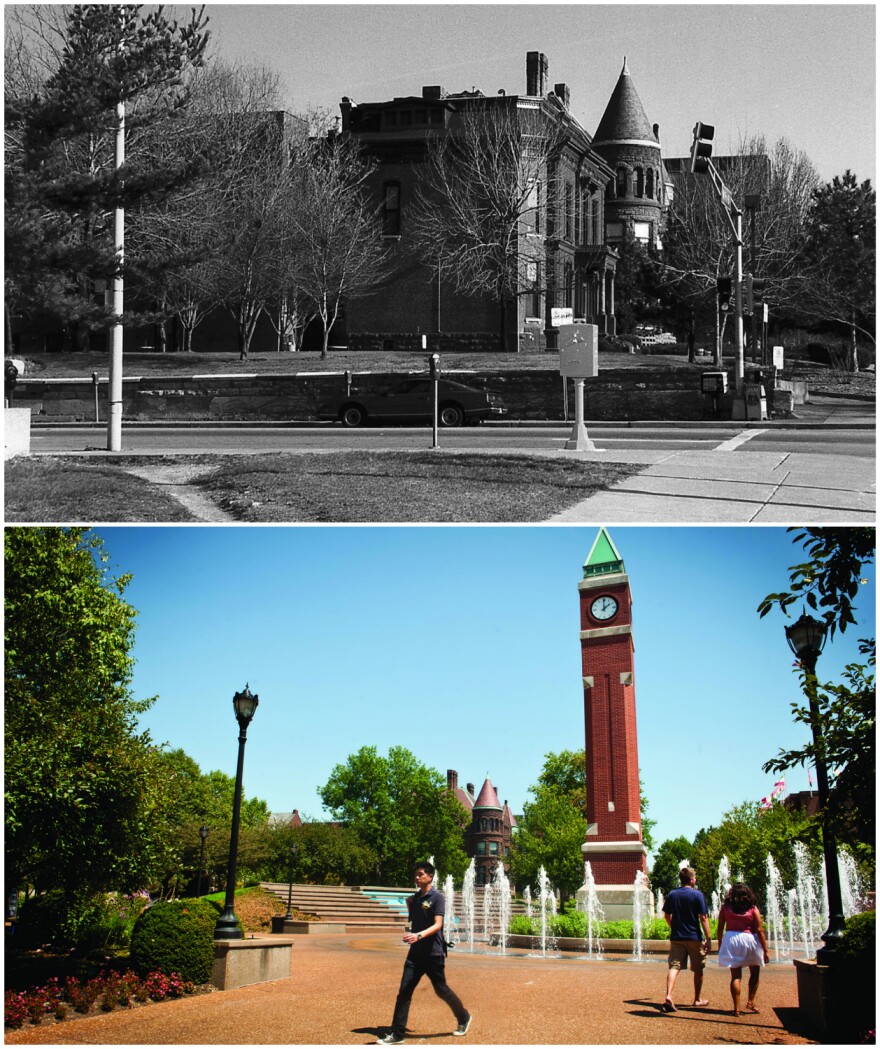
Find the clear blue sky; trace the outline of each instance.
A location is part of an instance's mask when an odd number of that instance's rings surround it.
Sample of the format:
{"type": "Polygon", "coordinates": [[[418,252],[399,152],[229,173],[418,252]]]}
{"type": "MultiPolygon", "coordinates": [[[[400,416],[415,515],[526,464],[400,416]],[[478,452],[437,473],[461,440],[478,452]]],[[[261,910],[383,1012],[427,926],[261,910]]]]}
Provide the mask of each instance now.
{"type": "MultiPolygon", "coordinates": [[[[408,747],[423,763],[480,786],[487,773],[515,812],[520,812],[548,752],[584,746],[577,582],[597,529],[590,527],[109,527],[100,527],[115,567],[135,574],[126,596],[138,611],[135,694],[160,697],[143,720],[156,741],[183,748],[206,771],[217,768],[234,775],[238,741],[231,697],[247,683],[261,698],[246,745],[245,792],[265,799],[271,809],[324,818],[317,790],[338,763],[364,745],[408,747]]],[[[609,529],[632,581],[640,764],[658,841],[717,823],[727,808],[768,794],[775,779],[760,768],[781,747],[800,745],[806,732],[790,722],[789,704],[800,697],[780,615],[759,619],[755,608],[766,593],[786,587],[789,567],[803,558],[783,528],[616,528],[609,529]]],[[[860,625],[825,647],[819,675],[832,679],[857,653],[856,640],[874,634],[874,567],[868,566],[859,597],[860,625]]],[[[787,778],[790,791],[807,788],[806,771],[796,769],[787,778]]]]}
{"type": "Polygon", "coordinates": [[[860,179],[875,178],[875,5],[724,4],[586,4],[383,4],[208,4],[216,55],[264,64],[283,74],[289,108],[295,112],[317,107],[337,111],[343,94],[361,103],[418,93],[424,84],[439,84],[454,91],[476,87],[488,94],[525,91],[525,53],[537,49],[549,57],[549,82],[570,85],[572,112],[588,131],[593,134],[620,73],[624,55],[651,123],[658,123],[666,156],[687,155],[696,119],[716,125],[717,153],[735,147],[742,137],[761,131],[772,142],[783,136],[808,154],[824,180],[851,168],[860,179]]]}

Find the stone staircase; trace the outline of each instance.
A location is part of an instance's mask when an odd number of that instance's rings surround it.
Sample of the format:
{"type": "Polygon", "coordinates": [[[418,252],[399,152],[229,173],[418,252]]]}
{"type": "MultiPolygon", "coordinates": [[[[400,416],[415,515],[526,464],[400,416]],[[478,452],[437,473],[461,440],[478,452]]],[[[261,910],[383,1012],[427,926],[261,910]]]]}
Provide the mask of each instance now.
{"type": "MultiPolygon", "coordinates": [[[[405,931],[407,923],[405,907],[402,914],[379,900],[365,895],[359,886],[329,886],[296,884],[292,887],[291,902],[292,906],[307,913],[317,915],[322,921],[344,923],[347,933],[405,931]]],[[[286,909],[289,887],[287,883],[265,883],[260,886],[276,895],[286,909]]],[[[410,890],[399,890],[399,893],[408,894],[410,890]]]]}
{"type": "MultiPolygon", "coordinates": [[[[413,888],[393,888],[378,886],[334,886],[312,885],[293,883],[290,905],[304,912],[316,915],[324,922],[344,923],[347,933],[405,931],[408,921],[405,899],[414,892],[413,888]]],[[[263,882],[262,887],[277,896],[286,909],[289,884],[263,882]]],[[[475,925],[481,931],[484,926],[484,894],[479,890],[475,896],[475,925]]],[[[514,901],[511,907],[511,914],[525,914],[525,905],[520,901],[514,901]]],[[[456,893],[455,908],[457,916],[461,918],[461,895],[456,893]]],[[[491,923],[497,932],[497,921],[491,923]]]]}

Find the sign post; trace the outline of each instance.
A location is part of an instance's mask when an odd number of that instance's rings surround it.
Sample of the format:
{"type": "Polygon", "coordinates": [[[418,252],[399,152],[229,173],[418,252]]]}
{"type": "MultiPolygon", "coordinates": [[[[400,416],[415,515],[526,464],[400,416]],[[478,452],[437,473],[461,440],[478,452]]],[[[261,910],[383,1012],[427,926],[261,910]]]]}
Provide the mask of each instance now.
{"type": "Polygon", "coordinates": [[[586,451],[594,451],[598,450],[588,436],[584,421],[584,378],[598,376],[598,330],[596,325],[576,325],[560,333],[560,372],[564,379],[573,378],[575,385],[575,420],[571,434],[564,447],[569,450],[586,451]]]}

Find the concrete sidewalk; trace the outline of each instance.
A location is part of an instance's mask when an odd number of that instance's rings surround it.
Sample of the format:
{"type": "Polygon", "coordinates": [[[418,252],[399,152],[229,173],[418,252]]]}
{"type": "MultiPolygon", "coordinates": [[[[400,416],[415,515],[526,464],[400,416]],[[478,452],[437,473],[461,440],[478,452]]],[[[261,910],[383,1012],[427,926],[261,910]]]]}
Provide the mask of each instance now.
{"type": "MultiPolygon", "coordinates": [[[[571,1045],[817,1044],[797,1009],[796,974],[791,962],[772,963],[762,971],[757,1000],[760,1014],[732,1016],[727,974],[711,956],[702,990],[710,1006],[693,1010],[692,975],[684,971],[678,978],[675,997],[679,1011],[668,1015],[661,1011],[666,975],[665,961],[590,961],[579,955],[543,959],[509,951],[507,957],[452,952],[447,963],[447,979],[475,1019],[467,1038],[453,1038],[454,1017],[423,979],[413,998],[406,1043],[473,1046],[478,1044],[571,1045]]],[[[6,1033],[7,1044],[279,1044],[316,1045],[371,1044],[388,1029],[406,952],[397,937],[295,936],[291,978],[59,1023],[47,1023],[6,1033]]]]}
{"type": "Polygon", "coordinates": [[[548,523],[700,523],[835,524],[874,523],[876,508],[876,461],[835,455],[785,452],[751,452],[733,455],[721,448],[713,451],[651,452],[569,452],[585,461],[645,463],[646,469],[550,518],[548,523]]]}

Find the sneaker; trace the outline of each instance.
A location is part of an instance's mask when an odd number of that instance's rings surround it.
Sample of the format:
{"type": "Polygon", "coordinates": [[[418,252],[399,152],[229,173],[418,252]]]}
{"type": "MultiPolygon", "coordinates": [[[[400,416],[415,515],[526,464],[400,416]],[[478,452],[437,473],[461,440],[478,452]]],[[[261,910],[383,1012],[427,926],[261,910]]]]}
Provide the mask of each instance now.
{"type": "Polygon", "coordinates": [[[376,1044],[395,1045],[404,1043],[404,1038],[395,1036],[393,1032],[390,1032],[384,1036],[378,1038],[376,1044]]]}
{"type": "Polygon", "coordinates": [[[473,1019],[472,1015],[469,1015],[465,1021],[459,1025],[457,1029],[453,1033],[454,1036],[464,1036],[467,1034],[473,1019]]]}

